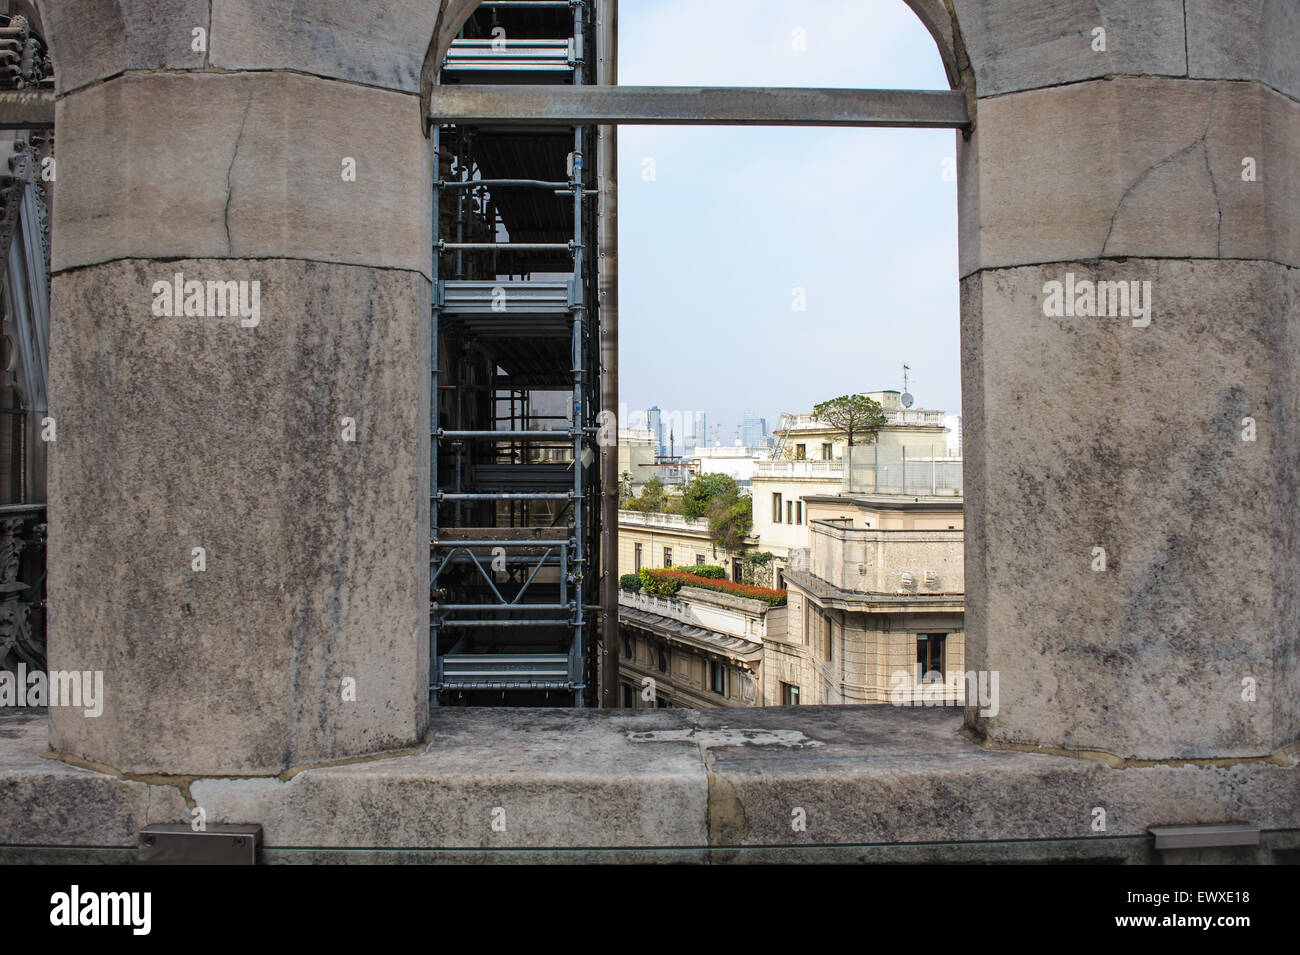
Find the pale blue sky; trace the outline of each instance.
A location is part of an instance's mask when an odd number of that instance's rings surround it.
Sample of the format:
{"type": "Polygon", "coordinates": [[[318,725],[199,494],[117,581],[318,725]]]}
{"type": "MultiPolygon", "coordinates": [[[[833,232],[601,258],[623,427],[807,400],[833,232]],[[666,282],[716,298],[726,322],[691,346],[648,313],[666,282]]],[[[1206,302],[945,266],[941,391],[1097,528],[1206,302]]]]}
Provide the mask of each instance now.
{"type": "MultiPolygon", "coordinates": [[[[658,404],[666,412],[704,410],[730,444],[746,408],[774,423],[780,411],[809,411],[814,402],[841,394],[901,387],[901,364],[907,361],[918,406],[960,411],[956,193],[951,168],[956,132],[931,130],[624,126],[619,133],[621,396],[632,409],[658,404]],[[791,309],[794,288],[806,290],[806,312],[791,309]],[[654,181],[646,180],[647,160],[653,160],[654,181]]],[[[934,40],[901,0],[624,0],[620,5],[619,83],[626,85],[727,85],[942,89],[948,87],[934,40]],[[793,50],[796,28],[804,31],[806,51],[793,50]]]]}

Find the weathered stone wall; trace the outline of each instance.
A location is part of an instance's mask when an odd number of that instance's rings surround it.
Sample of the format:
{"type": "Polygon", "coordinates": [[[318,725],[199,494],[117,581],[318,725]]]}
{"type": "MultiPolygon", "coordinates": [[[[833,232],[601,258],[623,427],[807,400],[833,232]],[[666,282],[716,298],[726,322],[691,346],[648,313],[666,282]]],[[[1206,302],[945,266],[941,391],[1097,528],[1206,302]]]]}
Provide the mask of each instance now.
{"type": "Polygon", "coordinates": [[[963,530],[904,531],[846,528],[818,522],[810,530],[810,572],[834,586],[845,590],[879,593],[962,593],[964,587],[963,530]],[[903,573],[911,574],[913,583],[906,588],[903,583],[903,573]],[[932,582],[927,583],[926,572],[934,574],[932,582]]]}
{"type": "Polygon", "coordinates": [[[65,708],[52,712],[52,748],[128,772],[253,774],[408,745],[421,737],[427,720],[429,314],[431,262],[430,154],[418,107],[419,72],[436,13],[416,2],[364,10],[340,3],[315,4],[310,19],[249,2],[182,3],[157,12],[145,5],[83,0],[44,6],[58,78],[59,192],[55,207],[50,409],[59,426],[50,465],[50,666],[104,671],[106,706],[97,720],[65,708]],[[243,282],[259,296],[253,315],[232,314],[201,294],[178,315],[156,285],[176,281],[243,282]]]}
{"type": "Polygon", "coordinates": [[[1294,50],[1300,37],[1300,7],[1269,1],[1123,4],[1042,0],[1031,17],[1023,3],[953,0],[978,99],[974,135],[959,142],[963,376],[966,454],[968,667],[1000,671],[1003,706],[994,718],[968,717],[994,741],[1151,758],[1263,755],[1295,741],[1300,727],[1297,675],[1297,400],[1296,359],[1300,81],[1294,50]],[[1074,280],[1139,282],[1149,314],[1057,314],[1050,282],[1070,282],[1074,280]]]}
{"type": "MultiPolygon", "coordinates": [[[[320,0],[308,14],[248,0],[188,0],[160,9],[110,0],[42,4],[60,86],[51,405],[60,436],[50,461],[50,666],[104,669],[108,701],[99,722],[56,713],[54,748],[136,772],[258,774],[416,739],[425,725],[430,168],[423,109],[434,65],[474,0],[360,5],[320,0]],[[153,285],[180,269],[197,279],[260,282],[261,321],[153,315],[153,285]],[[356,670],[358,703],[334,703],[331,687],[356,670]],[[356,445],[335,439],[345,415],[357,421],[356,445]],[[192,570],[192,548],[205,547],[206,570],[192,570]],[[339,176],[346,157],[357,159],[356,181],[339,176]]],[[[971,104],[975,131],[958,142],[966,476],[967,667],[1001,672],[1000,713],[970,721],[994,742],[1153,758],[1261,756],[1300,737],[1300,546],[1297,190],[1300,186],[1300,7],[1275,0],[1034,0],[910,0],[971,104]],[[1097,318],[1044,312],[1049,284],[1070,277],[1150,283],[1150,314],[1097,318]]]]}

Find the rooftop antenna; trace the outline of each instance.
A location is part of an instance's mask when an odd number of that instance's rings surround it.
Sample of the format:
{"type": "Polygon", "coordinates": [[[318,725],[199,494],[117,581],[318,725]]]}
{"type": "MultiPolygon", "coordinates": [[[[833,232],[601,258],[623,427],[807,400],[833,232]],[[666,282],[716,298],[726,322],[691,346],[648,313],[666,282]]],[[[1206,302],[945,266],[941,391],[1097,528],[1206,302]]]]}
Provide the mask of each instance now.
{"type": "Polygon", "coordinates": [[[904,363],[902,366],[903,370],[903,393],[899,399],[904,409],[911,407],[914,401],[913,397],[908,391],[908,373],[910,366],[904,363]]]}

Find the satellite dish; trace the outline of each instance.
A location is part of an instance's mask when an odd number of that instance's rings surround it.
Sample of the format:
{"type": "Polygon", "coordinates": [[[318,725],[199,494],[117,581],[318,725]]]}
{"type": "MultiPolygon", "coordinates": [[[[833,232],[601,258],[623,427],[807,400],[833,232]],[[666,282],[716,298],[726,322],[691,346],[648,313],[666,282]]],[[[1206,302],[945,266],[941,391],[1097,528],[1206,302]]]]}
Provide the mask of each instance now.
{"type": "Polygon", "coordinates": [[[906,408],[910,408],[914,402],[914,398],[910,393],[904,392],[901,396],[900,400],[903,407],[906,408]]]}

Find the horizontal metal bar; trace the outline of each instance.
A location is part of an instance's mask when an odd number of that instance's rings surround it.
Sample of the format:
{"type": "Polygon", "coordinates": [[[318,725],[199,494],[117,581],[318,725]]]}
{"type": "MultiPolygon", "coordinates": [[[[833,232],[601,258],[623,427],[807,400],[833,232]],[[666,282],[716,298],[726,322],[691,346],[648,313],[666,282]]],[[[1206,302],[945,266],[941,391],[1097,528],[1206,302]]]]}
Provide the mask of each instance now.
{"type": "Polygon", "coordinates": [[[549,681],[525,682],[490,682],[458,681],[453,680],[438,684],[431,684],[430,689],[436,691],[469,690],[499,690],[522,689],[563,691],[585,689],[587,685],[549,681]]]}
{"type": "Polygon", "coordinates": [[[436,603],[432,605],[435,612],[448,611],[492,611],[509,610],[513,611],[522,610],[571,610],[570,604],[513,604],[509,603],[489,604],[440,604],[436,603]]]}
{"type": "Polygon", "coordinates": [[[453,41],[451,51],[466,49],[485,49],[495,51],[508,51],[513,48],[539,48],[566,49],[572,41],[568,38],[532,39],[512,39],[505,37],[498,38],[459,38],[453,41]]]}
{"type": "Polygon", "coordinates": [[[575,243],[469,243],[440,241],[437,246],[442,250],[471,250],[508,252],[513,251],[572,251],[575,243]]]}
{"type": "Polygon", "coordinates": [[[555,665],[563,665],[567,660],[567,654],[562,652],[550,653],[520,653],[512,654],[492,653],[452,652],[442,656],[446,666],[456,667],[461,665],[478,666],[486,666],[489,661],[498,667],[513,664],[524,664],[537,665],[543,663],[550,663],[553,669],[555,665]]]}
{"type": "Polygon", "coordinates": [[[517,501],[540,500],[568,500],[580,497],[574,492],[492,493],[453,493],[439,492],[436,496],[439,501],[517,501]]]}
{"type": "Polygon", "coordinates": [[[963,91],[776,88],[485,85],[434,86],[429,118],[439,124],[512,124],[739,125],[964,128],[971,124],[963,91]]]}
{"type": "MultiPolygon", "coordinates": [[[[502,562],[508,565],[525,565],[530,567],[537,566],[540,559],[543,566],[552,567],[560,566],[561,560],[559,556],[541,558],[535,555],[531,556],[498,556],[492,558],[493,563],[502,562]]],[[[452,554],[446,558],[445,562],[454,564],[463,563],[472,563],[473,559],[469,556],[452,554]]]]}
{"type": "Polygon", "coordinates": [[[53,128],[55,116],[55,97],[52,92],[32,91],[2,91],[0,95],[0,129],[38,129],[53,128]]]}
{"type": "Polygon", "coordinates": [[[571,441],[579,432],[567,430],[499,431],[486,431],[452,430],[440,429],[432,435],[439,438],[477,438],[507,440],[537,439],[541,440],[548,439],[559,441],[571,441]]]}
{"type": "Polygon", "coordinates": [[[570,191],[574,188],[572,183],[561,181],[550,181],[531,179],[481,179],[479,180],[465,180],[439,181],[436,185],[441,188],[466,188],[478,186],[489,187],[532,187],[570,191]]]}
{"type": "Polygon", "coordinates": [[[524,619],[522,620],[446,620],[435,623],[431,626],[437,628],[452,627],[512,627],[535,626],[572,626],[571,620],[565,619],[524,619]]]}
{"type": "Polygon", "coordinates": [[[439,539],[431,542],[431,546],[442,547],[486,547],[499,546],[503,547],[520,546],[557,546],[572,545],[573,541],[569,539],[521,540],[453,540],[439,539]]]}

